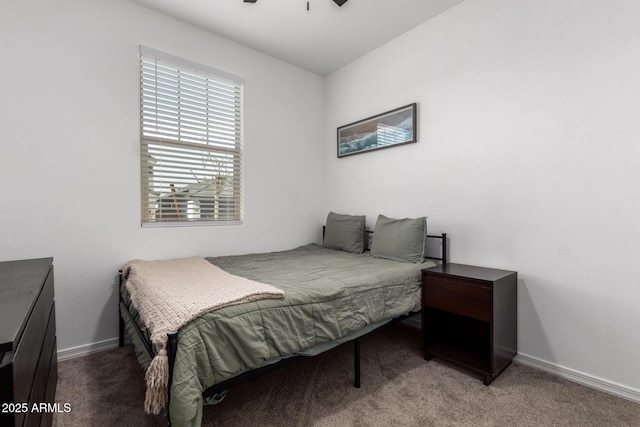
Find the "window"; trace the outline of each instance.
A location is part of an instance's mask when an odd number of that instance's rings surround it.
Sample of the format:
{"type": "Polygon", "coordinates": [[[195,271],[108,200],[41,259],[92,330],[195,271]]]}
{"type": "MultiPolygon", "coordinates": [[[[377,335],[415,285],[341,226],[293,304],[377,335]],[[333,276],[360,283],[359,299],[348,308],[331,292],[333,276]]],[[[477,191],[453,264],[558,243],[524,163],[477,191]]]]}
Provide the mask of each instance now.
{"type": "Polygon", "coordinates": [[[241,123],[242,79],[238,77],[149,48],[140,46],[141,144],[142,224],[221,224],[238,223],[241,219],[241,123]]]}

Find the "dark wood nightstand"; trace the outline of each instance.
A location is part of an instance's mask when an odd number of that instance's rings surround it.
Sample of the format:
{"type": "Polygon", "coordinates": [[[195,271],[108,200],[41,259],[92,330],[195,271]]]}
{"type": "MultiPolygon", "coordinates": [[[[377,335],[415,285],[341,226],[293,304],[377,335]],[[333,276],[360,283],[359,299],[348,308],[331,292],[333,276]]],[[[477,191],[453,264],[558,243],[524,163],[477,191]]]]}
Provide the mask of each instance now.
{"type": "Polygon", "coordinates": [[[517,272],[450,263],[422,270],[422,325],[425,360],[429,360],[435,356],[457,363],[481,375],[485,385],[489,385],[511,362],[517,351],[517,272]]]}

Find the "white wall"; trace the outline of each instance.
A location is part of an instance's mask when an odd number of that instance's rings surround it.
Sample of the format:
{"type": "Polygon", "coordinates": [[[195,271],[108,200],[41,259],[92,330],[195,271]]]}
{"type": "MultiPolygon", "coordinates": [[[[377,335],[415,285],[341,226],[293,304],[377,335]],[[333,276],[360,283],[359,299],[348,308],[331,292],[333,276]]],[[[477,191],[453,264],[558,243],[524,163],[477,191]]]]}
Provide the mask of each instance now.
{"type": "Polygon", "coordinates": [[[319,239],[323,217],[321,199],[323,180],[322,138],[324,122],[323,78],[124,0],[31,0],[4,3],[0,15],[0,196],[0,260],[54,256],[58,339],[58,349],[64,352],[103,342],[111,345],[117,332],[116,274],[127,259],[223,254],[282,249],[319,239]],[[242,76],[245,80],[244,115],[244,224],[240,227],[140,228],[139,81],[138,48],[139,43],[242,76]]]}
{"type": "Polygon", "coordinates": [[[327,210],[367,215],[371,227],[379,213],[395,216],[429,215],[430,232],[450,232],[452,261],[519,271],[519,358],[546,366],[621,388],[640,401],[640,298],[638,250],[640,246],[640,196],[640,119],[640,2],[633,0],[518,0],[468,0],[326,77],[326,106],[327,210]],[[412,102],[419,103],[419,143],[336,159],[335,127],[412,102]]]}

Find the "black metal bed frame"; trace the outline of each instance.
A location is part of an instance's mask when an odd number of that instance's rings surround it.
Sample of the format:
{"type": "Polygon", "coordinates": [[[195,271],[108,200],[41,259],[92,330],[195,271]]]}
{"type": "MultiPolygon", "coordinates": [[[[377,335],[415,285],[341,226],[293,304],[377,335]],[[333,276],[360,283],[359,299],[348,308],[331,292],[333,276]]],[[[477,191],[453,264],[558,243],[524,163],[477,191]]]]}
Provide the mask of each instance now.
{"type": "MultiPolygon", "coordinates": [[[[244,383],[276,370],[290,365],[308,356],[297,355],[289,357],[278,362],[248,371],[214,385],[203,392],[203,398],[209,397],[240,384],[244,383]]],[[[119,269],[119,347],[124,347],[125,326],[122,315],[126,315],[135,327],[136,332],[144,345],[150,357],[154,357],[154,349],[148,338],[140,329],[129,310],[120,310],[120,304],[127,305],[122,297],[121,288],[124,283],[123,271],[119,269]]],[[[177,353],[178,339],[178,331],[167,333],[168,339],[167,350],[169,365],[168,390],[168,398],[171,399],[171,388],[174,366],[177,353]]],[[[361,384],[360,361],[360,338],[366,334],[352,340],[354,344],[354,387],[360,388],[361,384]]],[[[447,232],[439,235],[427,235],[428,238],[441,240],[441,256],[437,257],[428,256],[424,258],[440,261],[443,265],[448,262],[447,241],[447,232]]],[[[400,322],[421,312],[417,311],[393,319],[375,330],[400,322]]],[[[167,404],[166,413],[169,425],[171,424],[169,416],[169,408],[167,404]]],[[[372,231],[366,231],[370,236],[372,231]]]]}

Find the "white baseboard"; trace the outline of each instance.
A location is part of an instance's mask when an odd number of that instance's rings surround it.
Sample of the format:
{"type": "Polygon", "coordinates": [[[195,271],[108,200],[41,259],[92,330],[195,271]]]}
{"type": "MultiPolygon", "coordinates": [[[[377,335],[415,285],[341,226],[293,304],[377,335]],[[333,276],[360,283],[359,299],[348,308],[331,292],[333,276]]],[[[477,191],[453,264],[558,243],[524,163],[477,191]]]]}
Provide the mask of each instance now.
{"type": "Polygon", "coordinates": [[[586,386],[639,403],[640,403],[640,390],[629,387],[610,381],[606,380],[552,363],[531,356],[518,353],[514,360],[515,362],[541,370],[569,380],[586,386]]]}
{"type": "Polygon", "coordinates": [[[102,341],[79,346],[65,349],[61,350],[58,350],[57,355],[58,361],[61,361],[87,355],[93,353],[118,347],[119,343],[119,338],[113,338],[102,341]]]}

